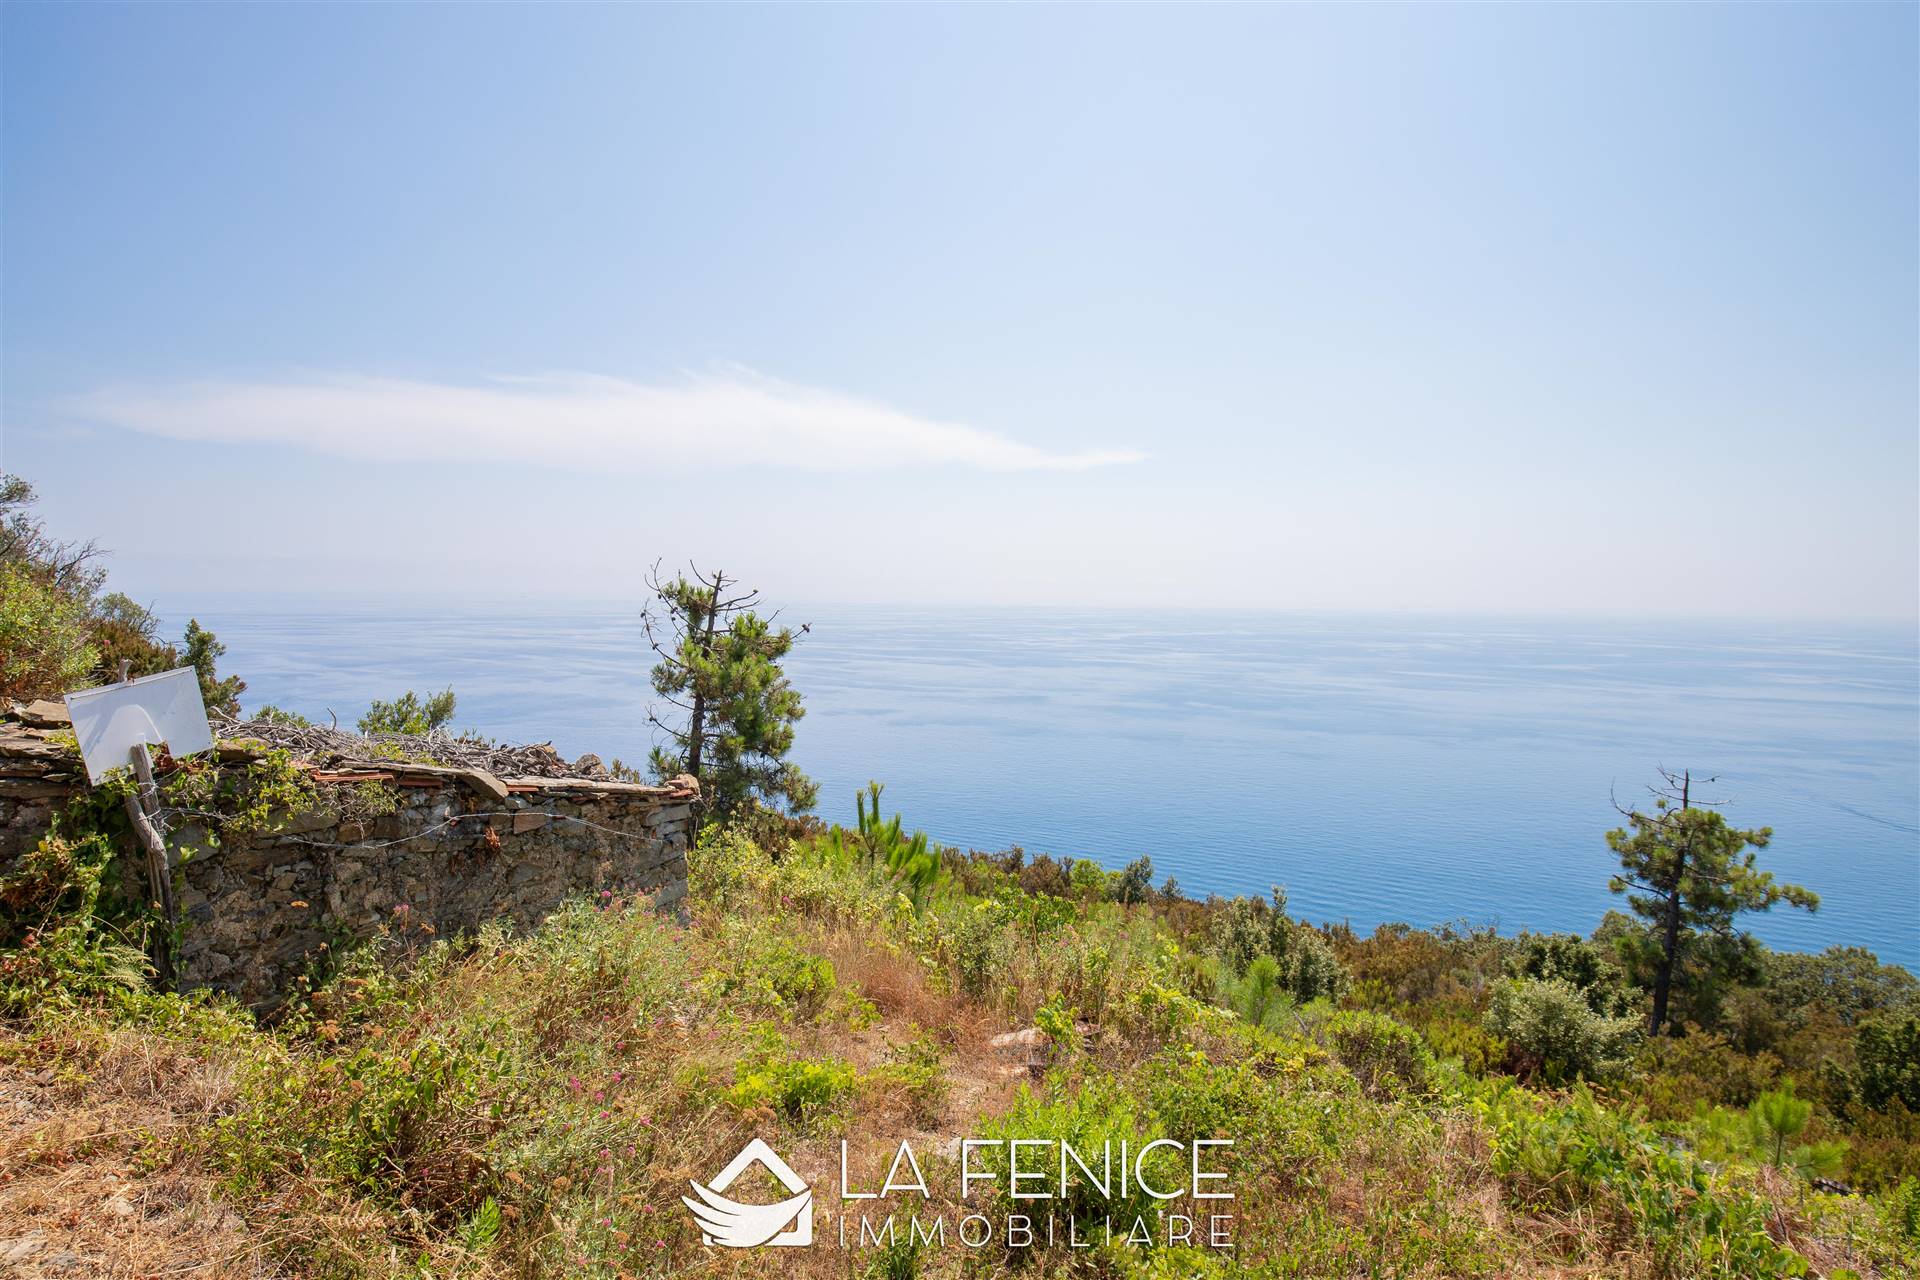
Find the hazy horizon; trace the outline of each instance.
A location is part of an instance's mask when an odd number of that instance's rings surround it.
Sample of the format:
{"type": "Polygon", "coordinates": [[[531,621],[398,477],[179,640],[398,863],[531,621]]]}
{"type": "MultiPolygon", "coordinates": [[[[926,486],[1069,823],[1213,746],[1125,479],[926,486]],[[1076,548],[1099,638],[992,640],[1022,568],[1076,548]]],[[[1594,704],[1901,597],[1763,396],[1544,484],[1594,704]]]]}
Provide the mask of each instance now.
{"type": "MultiPolygon", "coordinates": [[[[1909,633],[1912,620],[1901,616],[1805,616],[1753,613],[1669,613],[1587,610],[1454,609],[1374,607],[1313,607],[1281,605],[1244,605],[1223,609],[1197,604],[1082,603],[1078,604],[959,599],[782,597],[762,588],[762,612],[779,610],[782,620],[796,625],[808,619],[807,610],[897,611],[919,614],[1064,614],[1247,618],[1270,617],[1352,620],[1373,617],[1403,621],[1460,619],[1483,623],[1501,622],[1579,625],[1656,623],[1680,628],[1753,626],[1808,630],[1824,629],[1909,633]]],[[[639,585],[600,595],[463,592],[375,591],[350,588],[308,590],[219,591],[195,590],[143,594],[129,589],[115,569],[116,559],[111,555],[103,562],[110,572],[109,589],[122,590],[153,609],[169,626],[197,612],[290,613],[388,609],[454,617],[463,612],[517,614],[523,616],[638,612],[650,599],[639,585]]],[[[1919,632],[1912,638],[1920,652],[1919,632]]]]}

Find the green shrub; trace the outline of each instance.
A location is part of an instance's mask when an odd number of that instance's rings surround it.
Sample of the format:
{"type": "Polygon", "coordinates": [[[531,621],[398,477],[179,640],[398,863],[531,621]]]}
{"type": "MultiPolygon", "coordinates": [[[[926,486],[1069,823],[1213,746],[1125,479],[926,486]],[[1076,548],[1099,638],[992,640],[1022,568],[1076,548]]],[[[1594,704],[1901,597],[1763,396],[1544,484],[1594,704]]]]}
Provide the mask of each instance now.
{"type": "Polygon", "coordinates": [[[1323,1025],[1329,1052],[1359,1080],[1364,1090],[1373,1097],[1388,1097],[1400,1092],[1425,1092],[1432,1087],[1434,1066],[1431,1052],[1418,1033],[1393,1019],[1370,1011],[1352,1010],[1336,1013],[1323,1025]]]}
{"type": "Polygon", "coordinates": [[[1196,998],[1186,991],[1149,979],[1132,992],[1117,1021],[1123,1028],[1169,1044],[1183,1043],[1202,1026],[1229,1016],[1226,1012],[1196,998]]]}
{"type": "Polygon", "coordinates": [[[1210,946],[1226,969],[1236,975],[1244,973],[1255,957],[1262,954],[1277,955],[1284,952],[1288,922],[1284,913],[1285,891],[1276,886],[1273,891],[1275,906],[1270,908],[1265,900],[1257,897],[1237,897],[1225,903],[1216,913],[1210,925],[1210,946]]]}
{"type": "Polygon", "coordinates": [[[959,910],[949,938],[951,959],[960,991],[971,999],[985,998],[1003,974],[1007,959],[1012,950],[1013,941],[987,903],[983,902],[959,910]]]}
{"type": "Polygon", "coordinates": [[[1920,1008],[1920,980],[1900,966],[1881,963],[1873,951],[1853,946],[1832,946],[1817,954],[1770,952],[1765,961],[1766,990],[1773,1004],[1792,1022],[1804,1021],[1809,1011],[1823,1009],[1832,1013],[1842,1026],[1855,1026],[1874,1014],[1920,1008]]]}
{"type": "Polygon", "coordinates": [[[1847,1150],[1844,1142],[1799,1143],[1795,1141],[1808,1127],[1813,1111],[1812,1102],[1797,1097],[1791,1080],[1787,1080],[1780,1089],[1763,1092],[1744,1113],[1704,1106],[1695,1116],[1690,1132],[1700,1154],[1716,1160],[1743,1159],[1767,1164],[1802,1177],[1830,1176],[1840,1171],[1847,1150]]]}
{"type": "Polygon", "coordinates": [[[1909,1179],[1920,1180],[1920,1117],[1895,1098],[1885,1111],[1861,1111],[1854,1117],[1849,1136],[1849,1157],[1846,1180],[1862,1190],[1872,1191],[1892,1188],[1909,1179]]]}
{"type": "Polygon", "coordinates": [[[1113,882],[1113,895],[1115,900],[1123,904],[1136,904],[1146,902],[1152,894],[1153,866],[1150,857],[1143,856],[1132,861],[1115,876],[1113,882]]]}
{"type": "Polygon", "coordinates": [[[1743,1108],[1781,1077],[1781,1062],[1773,1053],[1744,1054],[1718,1033],[1692,1029],[1684,1036],[1643,1037],[1630,1069],[1618,1083],[1659,1118],[1685,1119],[1701,1102],[1743,1108]]]}
{"type": "Polygon", "coordinates": [[[293,1055],[269,1041],[246,1060],[238,1108],[215,1123],[210,1144],[216,1163],[227,1171],[228,1190],[238,1194],[265,1194],[282,1186],[290,1169],[339,1180],[373,1201],[393,1208],[404,1204],[462,1219],[480,1210],[484,1199],[477,1177],[489,1138],[500,1129],[498,1098],[512,1090],[520,1073],[507,1045],[454,1033],[412,1039],[379,1035],[338,1056],[318,1060],[293,1055]]]}
{"type": "Polygon", "coordinates": [[[498,1202],[493,1196],[487,1196],[460,1230],[458,1236],[461,1247],[469,1253],[481,1253],[491,1248],[501,1231],[502,1218],[498,1202]]]}
{"type": "Polygon", "coordinates": [[[1306,1003],[1320,999],[1338,1001],[1346,991],[1349,979],[1332,948],[1319,933],[1302,926],[1293,930],[1288,942],[1284,978],[1288,991],[1297,1002],[1306,1003]]]}
{"type": "Polygon", "coordinates": [[[1920,1248],[1920,1178],[1908,1177],[1884,1197],[1881,1204],[1882,1217],[1895,1236],[1910,1247],[1920,1248]]]}
{"type": "Polygon", "coordinates": [[[881,1087],[898,1088],[906,1096],[911,1117],[919,1123],[930,1124],[937,1120],[950,1087],[941,1049],[931,1038],[920,1032],[909,1039],[889,1047],[887,1061],[867,1075],[866,1083],[881,1087]]]}
{"type": "Polygon", "coordinates": [[[178,647],[159,639],[160,620],[151,610],[120,592],[111,592],[94,601],[91,610],[91,640],[98,653],[97,673],[106,678],[117,677],[120,662],[127,662],[128,676],[136,678],[172,669],[181,663],[178,647]]]}
{"type": "Polygon", "coordinates": [[[884,870],[916,912],[924,908],[943,875],[941,854],[924,831],[905,832],[900,813],[884,821],[879,814],[883,785],[871,781],[866,792],[856,794],[857,826],[853,831],[836,824],[803,844],[802,856],[812,864],[845,872],[859,866],[884,870]]]}
{"type": "Polygon", "coordinates": [[[1085,900],[1100,901],[1112,897],[1112,877],[1100,864],[1088,859],[1075,859],[1071,865],[1069,880],[1073,896],[1085,900]]]}
{"type": "Polygon", "coordinates": [[[1627,1066],[1639,1037],[1639,1021],[1629,1016],[1611,1016],[1594,1011],[1586,993],[1565,980],[1506,979],[1496,984],[1486,1018],[1488,1032],[1508,1042],[1512,1064],[1524,1075],[1538,1075],[1557,1085],[1578,1078],[1605,1080],[1615,1077],[1627,1066]]]}
{"type": "Polygon", "coordinates": [[[1110,933],[1096,928],[1070,928],[1063,931],[1050,947],[1039,954],[1037,967],[1042,988],[1054,988],[1059,997],[1079,1009],[1087,1020],[1097,1023],[1104,1017],[1107,1003],[1130,958],[1123,943],[1115,943],[1110,933]]]}
{"type": "Polygon", "coordinates": [[[283,829],[292,820],[322,805],[321,795],[307,773],[296,766],[287,750],[269,750],[239,767],[221,765],[205,756],[180,761],[175,771],[160,784],[161,796],[169,806],[195,812],[214,845],[222,839],[283,829]]]}
{"type": "Polygon", "coordinates": [[[16,562],[0,561],[0,699],[58,698],[85,681],[99,657],[90,640],[89,622],[84,605],[16,562]]]}
{"type": "Polygon", "coordinates": [[[897,1235],[877,1250],[862,1274],[866,1280],[919,1280],[921,1257],[926,1247],[925,1242],[909,1233],[897,1235]]]}
{"type": "Polygon", "coordinates": [[[1266,1121],[1276,1088],[1285,1082],[1270,1079],[1272,1063],[1251,1055],[1217,1063],[1198,1055],[1168,1051],[1150,1062],[1141,1085],[1155,1115],[1170,1137],[1186,1142],[1203,1138],[1227,1138],[1246,1143],[1274,1128],[1266,1121]]]}
{"type": "Polygon", "coordinates": [[[1511,1048],[1504,1039],[1488,1030],[1482,1020],[1456,1016],[1444,1016],[1430,1020],[1422,1030],[1437,1059],[1458,1061],[1462,1069],[1475,1076],[1481,1076],[1504,1068],[1511,1048]]]}
{"type": "Polygon", "coordinates": [[[1514,940],[1506,972],[1516,979],[1563,982],[1579,992],[1593,1011],[1610,1017],[1628,1014],[1633,1002],[1623,988],[1624,975],[1603,948],[1573,934],[1522,934],[1514,940]]]}
{"type": "Polygon", "coordinates": [[[1017,891],[1004,884],[996,887],[990,898],[990,910],[994,918],[1014,931],[1022,943],[1037,949],[1054,941],[1059,933],[1080,919],[1083,907],[1068,898],[1017,891]]]}
{"type": "Polygon", "coordinates": [[[197,620],[190,618],[183,639],[182,661],[196,670],[205,709],[214,714],[237,715],[240,709],[239,697],[246,689],[246,682],[238,676],[219,677],[216,668],[217,660],[227,652],[226,646],[218,640],[213,632],[200,626],[197,620]]]}
{"type": "MultiPolygon", "coordinates": [[[[1124,1233],[1140,1215],[1153,1224],[1158,1203],[1130,1177],[1122,1189],[1118,1166],[1122,1141],[1133,1154],[1164,1133],[1142,1110],[1139,1101],[1120,1083],[1101,1077],[1039,1095],[1023,1086],[1011,1109],[983,1125],[979,1138],[1006,1144],[1018,1139],[1044,1141],[1045,1147],[1029,1149],[1022,1161],[1023,1185],[1030,1189],[1048,1189],[1060,1196],[1047,1204],[1077,1222],[1080,1239],[1094,1239],[1110,1215],[1116,1234],[1124,1233]],[[1058,1141],[1068,1142],[1099,1174],[1104,1144],[1109,1144],[1116,1165],[1106,1195],[1089,1183],[1072,1163],[1064,1193],[1058,1185],[1058,1141]],[[1038,1166],[1049,1170],[1044,1181],[1028,1181],[1035,1149],[1048,1155],[1038,1166]]],[[[979,1148],[979,1169],[995,1174],[994,1188],[1005,1211],[1020,1212],[1029,1203],[1008,1198],[1009,1146],[979,1148]]],[[[1143,1165],[1148,1182],[1161,1187],[1180,1186],[1187,1180],[1183,1162],[1164,1146],[1150,1154],[1143,1165]]]]}
{"type": "Polygon", "coordinates": [[[1856,1042],[1859,1096],[1867,1106],[1876,1110],[1885,1110],[1896,1099],[1912,1112],[1920,1112],[1920,1015],[1910,1013],[1902,1015],[1881,1015],[1861,1022],[1856,1042]]]}
{"type": "Polygon", "coordinates": [[[1262,954],[1274,960],[1280,987],[1293,1002],[1304,1004],[1317,999],[1339,1000],[1349,987],[1349,976],[1326,940],[1316,931],[1287,917],[1285,890],[1275,886],[1271,906],[1259,898],[1237,898],[1224,905],[1212,924],[1210,942],[1230,981],[1237,981],[1262,954]]]}
{"type": "Polygon", "coordinates": [[[838,987],[831,961],[796,946],[787,938],[742,920],[728,919],[721,927],[722,944],[719,954],[723,967],[707,975],[716,997],[737,1002],[748,1001],[801,1021],[816,1020],[828,1007],[838,987]]]}
{"type": "Polygon", "coordinates": [[[763,1056],[739,1071],[727,1097],[733,1105],[745,1111],[764,1107],[799,1123],[813,1122],[833,1111],[855,1091],[859,1077],[852,1065],[837,1059],[811,1059],[775,1053],[763,1056]]]}
{"type": "Polygon", "coordinates": [[[99,832],[82,839],[68,839],[55,831],[19,858],[0,880],[0,1014],[20,1016],[42,1006],[74,1006],[143,987],[148,970],[147,957],[109,922],[110,912],[103,908],[109,873],[116,864],[112,841],[99,832]]]}
{"type": "Polygon", "coordinates": [[[1750,1126],[1763,1156],[1775,1168],[1791,1169],[1807,1176],[1837,1172],[1844,1154],[1845,1143],[1796,1144],[1795,1140],[1807,1129],[1813,1113],[1813,1103],[1796,1096],[1793,1080],[1787,1079],[1780,1089],[1764,1092],[1749,1108],[1750,1126]]]}
{"type": "Polygon", "coordinates": [[[739,911],[760,894],[764,886],[772,882],[776,874],[773,863],[766,851],[742,834],[724,826],[714,825],[705,829],[687,855],[689,897],[696,905],[709,908],[720,915],[739,911]]]}
{"type": "Polygon", "coordinates": [[[1531,1211],[1573,1212],[1585,1219],[1599,1212],[1623,1216],[1654,1251],[1657,1274],[1744,1280],[1807,1275],[1806,1259],[1773,1241],[1769,1228],[1774,1206],[1762,1198],[1716,1181],[1698,1161],[1634,1118],[1600,1105],[1582,1084],[1566,1102],[1540,1105],[1523,1090],[1507,1088],[1477,1102],[1492,1131],[1490,1165],[1516,1203],[1531,1211]]]}
{"type": "Polygon", "coordinates": [[[1047,1036],[1057,1061],[1078,1053],[1082,1047],[1081,1036],[1077,1023],[1077,1010],[1066,1005],[1062,997],[1056,994],[1035,1012],[1035,1027],[1047,1036]]]}
{"type": "Polygon", "coordinates": [[[1221,1002],[1251,1025],[1277,1031],[1294,1008],[1294,1001],[1282,982],[1279,964],[1272,956],[1264,953],[1255,957],[1239,979],[1223,977],[1221,984],[1221,1002]]]}
{"type": "Polygon", "coordinates": [[[1504,960],[1504,944],[1477,932],[1460,935],[1451,930],[1418,930],[1402,922],[1383,923],[1364,939],[1352,938],[1343,927],[1336,931],[1340,958],[1353,976],[1353,1000],[1361,1006],[1390,1011],[1400,1004],[1414,1005],[1479,989],[1485,977],[1495,976],[1504,960]]]}
{"type": "Polygon", "coordinates": [[[374,700],[367,711],[356,723],[362,734],[391,733],[396,734],[421,735],[443,727],[450,722],[455,712],[456,696],[450,687],[423,700],[411,689],[392,702],[374,700]]]}
{"type": "Polygon", "coordinates": [[[159,637],[159,619],[149,610],[124,594],[114,591],[92,602],[89,612],[90,639],[99,656],[94,672],[102,679],[116,679],[121,661],[126,663],[128,676],[137,677],[167,671],[183,665],[195,669],[204,705],[209,713],[239,714],[239,695],[247,688],[244,680],[234,676],[222,678],[217,673],[217,662],[226,652],[226,646],[194,619],[190,619],[181,643],[166,642],[159,637]]]}
{"type": "Polygon", "coordinates": [[[783,1005],[797,1017],[810,1018],[817,1016],[825,1007],[838,985],[831,961],[819,956],[785,946],[772,949],[765,958],[766,967],[764,973],[767,982],[783,1005]]]}

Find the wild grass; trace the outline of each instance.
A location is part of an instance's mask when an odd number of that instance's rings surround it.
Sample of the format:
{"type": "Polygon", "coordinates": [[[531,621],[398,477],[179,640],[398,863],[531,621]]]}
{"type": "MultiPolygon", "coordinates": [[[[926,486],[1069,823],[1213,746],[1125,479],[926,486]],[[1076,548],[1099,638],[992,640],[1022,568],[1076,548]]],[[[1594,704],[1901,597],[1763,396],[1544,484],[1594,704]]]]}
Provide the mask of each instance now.
{"type": "MultiPolygon", "coordinates": [[[[1709,1165],[1652,1118],[1586,1089],[1527,1088],[1387,1015],[1393,983],[1435,984],[1413,966],[1361,976],[1337,1009],[1322,993],[1321,950],[1261,914],[1255,949],[1280,936],[1310,999],[1251,1020],[1218,1005],[1219,970],[1163,910],[1024,890],[1012,875],[948,874],[910,887],[884,859],[824,858],[720,834],[696,850],[687,920],[660,916],[646,900],[576,902],[526,935],[497,927],[443,940],[407,925],[354,953],[270,1028],[216,1001],[120,993],[16,1018],[0,1033],[0,1090],[37,1099],[0,1137],[0,1244],[38,1232],[49,1251],[107,1228],[61,1225],[76,1207],[60,1179],[76,1167],[117,1177],[139,1203],[175,1205],[147,1221],[177,1223],[199,1258],[153,1255],[134,1267],[212,1275],[570,1277],[785,1275],[1554,1276],[1722,1277],[1912,1273],[1916,1192],[1882,1201],[1829,1195],[1731,1148],[1709,1165]],[[855,1186],[878,1186],[901,1137],[912,1137],[933,1193],[922,1214],[974,1210],[958,1201],[954,1150],[962,1137],[1141,1140],[1231,1138],[1220,1159],[1234,1193],[1231,1254],[1193,1248],[838,1247],[839,1142],[848,1141],[855,1186]],[[738,1252],[706,1246],[679,1199],[756,1135],[770,1141],[814,1187],[823,1213],[813,1249],[738,1252]],[[1053,1042],[1041,1062],[1008,1061],[988,1041],[1037,1022],[1053,1042]]],[[[1082,1197],[1056,1208],[1090,1227],[1113,1207],[1082,1197]]],[[[1448,978],[1433,999],[1472,1001],[1472,985],[1448,978]]],[[[1451,1013],[1432,1026],[1474,1025],[1451,1013]]]]}

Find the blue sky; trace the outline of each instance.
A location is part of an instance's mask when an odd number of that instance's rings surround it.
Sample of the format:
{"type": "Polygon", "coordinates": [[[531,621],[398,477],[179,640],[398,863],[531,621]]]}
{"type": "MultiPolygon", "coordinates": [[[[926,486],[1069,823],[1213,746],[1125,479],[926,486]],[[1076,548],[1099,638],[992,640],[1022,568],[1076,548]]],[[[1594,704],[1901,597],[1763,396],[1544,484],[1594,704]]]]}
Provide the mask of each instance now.
{"type": "Polygon", "coordinates": [[[114,547],[116,582],[142,597],[271,592],[631,599],[655,557],[725,565],[787,599],[1912,618],[1920,615],[1920,371],[1915,7],[987,8],[5,7],[4,27],[0,464],[37,482],[54,525],[114,547]]]}

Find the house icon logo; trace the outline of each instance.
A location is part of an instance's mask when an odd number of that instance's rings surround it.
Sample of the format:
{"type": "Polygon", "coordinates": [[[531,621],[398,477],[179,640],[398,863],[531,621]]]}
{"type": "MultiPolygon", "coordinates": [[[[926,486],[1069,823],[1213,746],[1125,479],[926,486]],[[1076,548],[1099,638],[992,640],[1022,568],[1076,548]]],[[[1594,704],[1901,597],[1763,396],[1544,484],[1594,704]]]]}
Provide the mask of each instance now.
{"type": "Polygon", "coordinates": [[[725,1167],[708,1185],[689,1182],[697,1198],[681,1197],[701,1227],[705,1244],[747,1249],[761,1245],[804,1246],[812,1244],[811,1190],[792,1168],[763,1141],[755,1137],[725,1167]],[[765,1205],[741,1203],[725,1198],[722,1194],[753,1164],[758,1163],[793,1195],[788,1199],[765,1205]]]}

